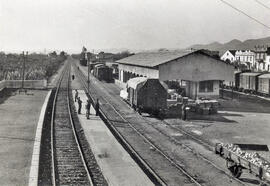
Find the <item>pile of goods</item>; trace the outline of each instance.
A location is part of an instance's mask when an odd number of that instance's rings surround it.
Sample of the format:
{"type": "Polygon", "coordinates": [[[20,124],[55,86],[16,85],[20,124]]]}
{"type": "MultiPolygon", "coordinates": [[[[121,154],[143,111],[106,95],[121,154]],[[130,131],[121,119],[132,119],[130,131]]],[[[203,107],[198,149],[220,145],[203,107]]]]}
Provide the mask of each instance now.
{"type": "Polygon", "coordinates": [[[221,146],[231,152],[232,152],[237,155],[245,159],[250,162],[259,167],[261,167],[266,170],[266,171],[270,173],[270,162],[267,161],[261,157],[260,156],[258,153],[252,152],[253,153],[246,152],[241,150],[238,145],[230,144],[226,144],[220,143],[221,146]]]}
{"type": "Polygon", "coordinates": [[[197,107],[197,111],[201,114],[205,115],[212,114],[216,114],[218,110],[219,106],[219,104],[217,100],[205,99],[201,99],[203,98],[196,100],[197,107]]]}

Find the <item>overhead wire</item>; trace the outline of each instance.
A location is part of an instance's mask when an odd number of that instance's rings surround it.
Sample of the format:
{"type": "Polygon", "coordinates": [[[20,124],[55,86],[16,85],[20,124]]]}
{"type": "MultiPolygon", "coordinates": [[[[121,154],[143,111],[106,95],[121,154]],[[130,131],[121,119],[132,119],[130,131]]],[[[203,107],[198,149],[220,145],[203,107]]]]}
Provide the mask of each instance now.
{"type": "Polygon", "coordinates": [[[220,1],[230,7],[244,15],[248,17],[259,24],[269,29],[270,29],[270,26],[269,26],[265,24],[259,20],[251,16],[245,12],[239,9],[233,5],[224,0],[220,0],[220,1]]]}
{"type": "Polygon", "coordinates": [[[270,10],[270,7],[269,7],[260,1],[258,0],[253,0],[256,2],[267,9],[270,10]]]}

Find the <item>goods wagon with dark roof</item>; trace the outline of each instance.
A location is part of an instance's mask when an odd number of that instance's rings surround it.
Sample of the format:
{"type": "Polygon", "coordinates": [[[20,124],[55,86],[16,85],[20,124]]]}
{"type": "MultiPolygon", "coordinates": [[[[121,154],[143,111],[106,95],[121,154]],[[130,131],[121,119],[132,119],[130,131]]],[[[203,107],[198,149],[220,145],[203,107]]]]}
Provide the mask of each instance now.
{"type": "Polygon", "coordinates": [[[97,66],[96,64],[93,70],[93,74],[97,79],[101,81],[112,82],[113,80],[113,69],[103,64],[98,64],[97,66]]]}
{"type": "Polygon", "coordinates": [[[127,100],[130,105],[140,113],[143,112],[149,113],[155,115],[159,115],[164,112],[164,111],[167,107],[167,88],[165,84],[161,82],[157,79],[150,79],[143,77],[137,77],[129,80],[128,80],[127,84],[127,88],[128,96],[127,100]]]}

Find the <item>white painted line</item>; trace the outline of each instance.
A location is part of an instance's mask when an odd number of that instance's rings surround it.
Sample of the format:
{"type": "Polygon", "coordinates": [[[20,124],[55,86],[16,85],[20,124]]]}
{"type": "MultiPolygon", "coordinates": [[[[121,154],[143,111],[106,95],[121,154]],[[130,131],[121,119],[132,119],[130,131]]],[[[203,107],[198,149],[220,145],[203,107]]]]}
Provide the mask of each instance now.
{"type": "Polygon", "coordinates": [[[51,94],[51,90],[50,90],[47,95],[44,102],[40,113],[39,120],[37,125],[35,141],[34,140],[34,145],[32,157],[31,166],[29,176],[28,186],[37,186],[38,184],[38,176],[39,164],[40,148],[41,142],[42,130],[44,119],[45,114],[49,99],[49,98],[51,94]]]}

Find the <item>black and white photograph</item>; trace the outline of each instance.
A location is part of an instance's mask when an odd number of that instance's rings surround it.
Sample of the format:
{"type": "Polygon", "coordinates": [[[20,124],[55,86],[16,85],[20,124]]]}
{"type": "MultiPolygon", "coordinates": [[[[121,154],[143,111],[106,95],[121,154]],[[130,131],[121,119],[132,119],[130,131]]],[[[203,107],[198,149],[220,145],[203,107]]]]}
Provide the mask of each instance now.
{"type": "Polygon", "coordinates": [[[270,0],[0,0],[0,186],[169,186],[270,186],[270,0]]]}

